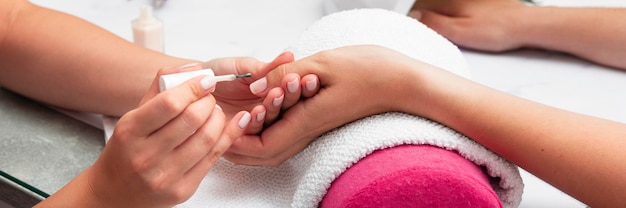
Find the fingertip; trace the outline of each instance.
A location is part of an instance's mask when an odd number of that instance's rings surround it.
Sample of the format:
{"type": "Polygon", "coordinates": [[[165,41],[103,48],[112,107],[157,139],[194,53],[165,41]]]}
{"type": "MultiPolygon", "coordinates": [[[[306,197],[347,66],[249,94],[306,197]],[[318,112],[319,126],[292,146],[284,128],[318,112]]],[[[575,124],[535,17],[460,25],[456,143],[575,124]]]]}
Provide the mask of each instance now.
{"type": "Polygon", "coordinates": [[[240,111],[242,112],[237,113],[230,121],[222,133],[223,138],[224,137],[228,137],[229,141],[230,139],[231,144],[237,141],[240,137],[244,136],[245,130],[246,128],[249,124],[251,120],[251,115],[249,112],[245,111],[240,111]]]}
{"type": "Polygon", "coordinates": [[[243,114],[239,120],[238,123],[239,128],[243,130],[244,129],[247,127],[251,120],[251,114],[249,112],[243,111],[243,114]]]}
{"type": "Polygon", "coordinates": [[[267,89],[267,85],[268,85],[266,76],[262,78],[257,80],[250,84],[249,87],[251,93],[258,96],[261,96],[263,92],[265,92],[267,89]]]}
{"type": "Polygon", "coordinates": [[[258,105],[253,108],[251,112],[252,115],[256,115],[255,117],[255,121],[257,122],[261,122],[265,120],[267,110],[266,110],[265,106],[261,105],[258,105]]]}
{"type": "Polygon", "coordinates": [[[281,106],[284,100],[285,96],[286,95],[282,94],[278,97],[277,97],[272,100],[272,104],[274,107],[278,107],[281,106]]]}
{"type": "Polygon", "coordinates": [[[299,75],[294,73],[289,73],[291,74],[287,74],[283,79],[284,84],[285,82],[287,92],[292,93],[294,93],[298,91],[300,84],[300,77],[299,75]]]}
{"type": "Polygon", "coordinates": [[[310,75],[305,75],[301,80],[301,85],[302,85],[304,89],[302,95],[305,97],[310,97],[314,95],[319,91],[320,87],[320,82],[318,77],[314,74],[308,74],[310,75]]]}

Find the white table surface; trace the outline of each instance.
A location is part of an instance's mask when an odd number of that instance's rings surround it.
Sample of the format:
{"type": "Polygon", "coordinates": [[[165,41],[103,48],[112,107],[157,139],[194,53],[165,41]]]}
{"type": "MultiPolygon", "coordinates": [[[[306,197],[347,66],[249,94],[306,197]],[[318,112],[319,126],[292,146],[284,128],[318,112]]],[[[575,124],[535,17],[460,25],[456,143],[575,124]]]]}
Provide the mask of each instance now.
{"type": "MultiPolygon", "coordinates": [[[[164,6],[155,12],[164,23],[165,31],[165,52],[172,55],[202,60],[230,56],[251,56],[267,62],[284,49],[304,31],[306,27],[324,15],[323,0],[168,0],[164,6]]],[[[463,51],[469,63],[471,72],[476,81],[511,94],[564,109],[626,123],[626,111],[622,109],[626,104],[626,72],[601,66],[560,53],[531,50],[521,50],[499,54],[489,54],[470,51],[463,51]]],[[[128,40],[133,40],[130,21],[138,16],[139,8],[149,0],[54,0],[32,0],[37,4],[76,15],[104,28],[128,40]]],[[[521,207],[584,207],[586,206],[530,174],[522,170],[522,176],[526,185],[521,207]]],[[[601,6],[626,7],[626,1],[616,0],[542,0],[540,4],[563,6],[601,6]]]]}

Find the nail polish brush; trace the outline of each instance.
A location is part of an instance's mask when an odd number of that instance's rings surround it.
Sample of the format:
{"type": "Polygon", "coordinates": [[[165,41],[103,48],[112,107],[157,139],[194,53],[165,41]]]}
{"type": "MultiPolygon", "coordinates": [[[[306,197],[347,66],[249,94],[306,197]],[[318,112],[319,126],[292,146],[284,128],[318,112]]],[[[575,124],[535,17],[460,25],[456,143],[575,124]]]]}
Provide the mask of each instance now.
{"type": "Polygon", "coordinates": [[[215,76],[213,71],[210,69],[203,69],[201,70],[191,71],[171,74],[163,75],[159,78],[159,89],[161,92],[175,87],[183,83],[188,80],[201,75],[212,76],[216,82],[228,81],[232,81],[238,78],[252,77],[252,73],[240,74],[233,74],[221,75],[215,76]]]}

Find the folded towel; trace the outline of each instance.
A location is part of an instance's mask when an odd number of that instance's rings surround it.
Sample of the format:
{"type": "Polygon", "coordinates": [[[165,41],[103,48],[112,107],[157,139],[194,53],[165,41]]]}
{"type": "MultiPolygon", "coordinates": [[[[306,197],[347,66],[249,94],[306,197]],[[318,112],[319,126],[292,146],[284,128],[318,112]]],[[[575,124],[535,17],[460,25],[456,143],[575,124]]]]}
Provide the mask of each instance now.
{"type": "MultiPolygon", "coordinates": [[[[301,152],[278,167],[239,166],[221,159],[203,180],[197,191],[189,200],[177,207],[317,207],[333,180],[353,164],[376,150],[407,144],[426,144],[456,151],[464,157],[478,165],[485,167],[486,171],[493,180],[492,187],[496,192],[505,207],[517,207],[521,201],[523,183],[517,167],[475,142],[447,127],[423,118],[402,113],[393,112],[368,117],[355,121],[329,132],[317,139],[301,152]]],[[[330,14],[313,24],[288,50],[295,53],[297,60],[319,51],[348,45],[365,44],[375,44],[393,49],[415,58],[469,78],[466,63],[458,48],[437,33],[415,20],[400,14],[380,9],[357,9],[330,14]]]]}

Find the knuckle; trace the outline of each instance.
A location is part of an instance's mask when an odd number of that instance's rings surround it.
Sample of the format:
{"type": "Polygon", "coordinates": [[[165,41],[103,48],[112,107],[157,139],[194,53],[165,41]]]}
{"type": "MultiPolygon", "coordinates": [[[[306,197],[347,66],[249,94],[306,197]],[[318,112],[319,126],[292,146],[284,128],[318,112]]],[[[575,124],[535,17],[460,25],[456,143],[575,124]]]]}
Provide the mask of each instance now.
{"type": "Polygon", "coordinates": [[[156,76],[157,78],[163,75],[169,74],[172,69],[171,67],[162,67],[164,68],[160,68],[157,72],[156,76]]]}
{"type": "Polygon", "coordinates": [[[212,163],[216,161],[226,152],[227,148],[228,147],[218,145],[214,147],[209,154],[210,159],[212,163]]]}
{"type": "Polygon", "coordinates": [[[186,105],[177,98],[174,95],[170,93],[166,93],[160,101],[160,105],[163,111],[167,113],[173,114],[177,114],[182,111],[186,108],[186,105]]]}
{"type": "Polygon", "coordinates": [[[199,84],[194,84],[192,85],[186,85],[191,92],[192,92],[194,96],[195,95],[199,97],[202,97],[200,96],[204,95],[205,91],[199,84]]]}
{"type": "Polygon", "coordinates": [[[143,181],[147,191],[151,193],[160,194],[166,193],[168,192],[165,175],[166,174],[161,171],[155,171],[155,173],[151,174],[145,174],[143,178],[143,181]]]}
{"type": "Polygon", "coordinates": [[[190,198],[193,193],[192,190],[184,187],[179,186],[171,190],[169,194],[168,194],[171,201],[177,204],[181,203],[185,201],[190,198]]]}
{"type": "Polygon", "coordinates": [[[136,157],[132,157],[129,162],[130,167],[130,171],[134,174],[139,176],[140,178],[144,179],[146,175],[145,175],[148,165],[149,167],[148,163],[144,157],[138,156],[134,156],[136,157]]]}
{"type": "Polygon", "coordinates": [[[127,146],[129,143],[131,139],[130,135],[134,135],[134,131],[137,127],[131,123],[121,122],[124,120],[120,120],[120,122],[116,125],[113,133],[110,139],[120,143],[121,146],[127,146]]]}
{"type": "Polygon", "coordinates": [[[204,145],[204,147],[209,148],[214,147],[217,142],[219,137],[212,136],[209,132],[203,132],[201,136],[202,138],[202,145],[204,145]]]}
{"type": "Polygon", "coordinates": [[[186,126],[193,130],[196,130],[198,126],[200,126],[206,119],[207,118],[201,115],[201,114],[191,110],[185,110],[180,116],[182,121],[184,122],[186,126]]]}

